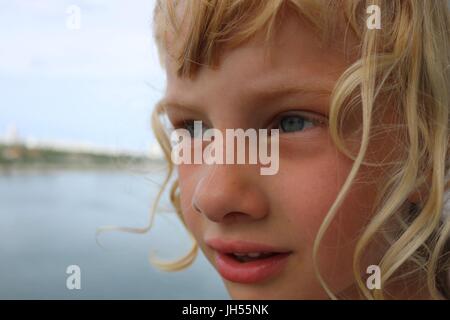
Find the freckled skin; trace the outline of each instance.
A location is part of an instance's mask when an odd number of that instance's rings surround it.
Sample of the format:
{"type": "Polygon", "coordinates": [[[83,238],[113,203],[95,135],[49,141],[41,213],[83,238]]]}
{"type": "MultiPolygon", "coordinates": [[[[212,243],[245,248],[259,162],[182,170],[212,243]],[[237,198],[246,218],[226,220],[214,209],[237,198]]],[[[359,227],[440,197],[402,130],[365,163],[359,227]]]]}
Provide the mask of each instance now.
{"type": "MultiPolygon", "coordinates": [[[[349,172],[353,162],[338,151],[333,144],[325,126],[317,126],[306,131],[280,137],[280,164],[278,173],[272,176],[261,176],[257,166],[245,165],[180,165],[178,169],[183,217],[207,258],[214,264],[213,251],[205,245],[205,239],[216,237],[229,240],[245,240],[285,248],[293,252],[285,269],[279,274],[261,283],[241,284],[224,280],[230,295],[237,299],[322,299],[328,297],[315,276],[312,255],[313,241],[322,222],[349,172]],[[194,200],[203,213],[196,212],[191,204],[194,200]]],[[[198,106],[198,114],[185,116],[198,116],[218,129],[252,127],[257,123],[265,121],[268,116],[266,112],[259,113],[249,109],[252,100],[248,95],[248,88],[261,82],[282,78],[289,82],[299,79],[311,83],[320,83],[331,91],[338,78],[350,63],[343,52],[322,45],[311,30],[296,16],[288,14],[275,37],[275,44],[271,48],[271,59],[265,58],[261,37],[257,37],[237,48],[224,52],[218,69],[202,68],[196,79],[190,80],[176,76],[173,61],[167,55],[167,98],[198,106]]],[[[352,296],[354,285],[352,269],[352,258],[355,244],[359,234],[369,218],[376,191],[375,183],[359,183],[352,188],[323,240],[318,261],[324,279],[335,293],[352,296]]],[[[329,96],[299,98],[298,106],[289,101],[290,107],[324,114],[328,114],[329,100],[329,96]]],[[[361,175],[368,175],[372,169],[362,167],[361,175]]]]}

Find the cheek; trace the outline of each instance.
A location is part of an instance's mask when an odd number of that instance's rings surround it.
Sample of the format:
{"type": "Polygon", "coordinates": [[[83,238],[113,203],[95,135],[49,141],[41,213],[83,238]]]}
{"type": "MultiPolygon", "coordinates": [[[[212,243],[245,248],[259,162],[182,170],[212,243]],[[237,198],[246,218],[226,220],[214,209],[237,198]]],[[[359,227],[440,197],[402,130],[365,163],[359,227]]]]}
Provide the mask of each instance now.
{"type": "MultiPolygon", "coordinates": [[[[294,173],[292,169],[290,174],[286,179],[287,182],[282,182],[283,188],[280,186],[279,190],[283,190],[279,195],[282,204],[285,209],[283,210],[291,221],[302,229],[307,237],[308,243],[314,240],[318,230],[339,193],[351,168],[351,164],[343,163],[337,164],[341,167],[331,166],[325,166],[321,167],[321,163],[310,164],[307,170],[294,173]],[[305,181],[300,183],[298,180],[305,181]]],[[[352,234],[358,231],[369,217],[369,212],[372,206],[375,189],[374,185],[362,183],[352,186],[340,206],[333,221],[330,226],[330,234],[346,237],[353,238],[352,234]]]]}
{"type": "MultiPolygon", "coordinates": [[[[375,200],[376,190],[376,186],[370,183],[362,182],[353,184],[338,210],[323,238],[321,244],[318,254],[318,262],[325,279],[337,290],[342,290],[354,281],[353,270],[353,266],[355,247],[361,236],[364,230],[366,225],[370,220],[372,208],[375,200]]],[[[361,261],[361,266],[364,271],[371,260],[372,262],[372,257],[376,257],[377,253],[370,251],[372,256],[367,255],[364,257],[370,259],[361,261]]]]}
{"type": "Polygon", "coordinates": [[[336,170],[337,170],[336,162],[329,159],[322,155],[320,158],[298,158],[294,161],[281,161],[279,175],[273,179],[270,184],[273,186],[273,190],[279,190],[276,195],[272,195],[272,198],[277,207],[276,211],[282,213],[293,227],[293,231],[300,236],[303,244],[310,246],[315,238],[316,233],[322,222],[324,217],[335,198],[338,191],[336,170]]]}
{"type": "MultiPolygon", "coordinates": [[[[289,222],[301,229],[304,239],[309,243],[313,241],[319,228],[341,189],[353,165],[353,161],[340,153],[336,149],[331,142],[324,139],[313,144],[297,147],[292,147],[286,143],[284,152],[280,151],[280,164],[278,174],[270,178],[264,183],[269,186],[266,192],[270,195],[271,201],[277,208],[273,211],[283,213],[289,222]]],[[[336,222],[330,225],[330,234],[348,235],[353,238],[351,234],[355,233],[368,218],[368,213],[373,203],[373,199],[376,193],[376,184],[367,182],[367,178],[371,175],[367,168],[361,167],[357,177],[336,215],[336,222]]]]}
{"type": "MultiPolygon", "coordinates": [[[[312,249],[318,231],[344,183],[353,165],[351,160],[336,152],[332,147],[309,157],[305,153],[301,156],[281,159],[279,175],[271,182],[272,190],[280,190],[277,195],[271,196],[276,205],[275,212],[283,213],[288,224],[286,229],[290,234],[290,239],[295,239],[302,254],[301,259],[312,260],[312,249]]],[[[376,193],[376,183],[367,183],[365,178],[371,174],[366,168],[362,168],[356,179],[361,181],[353,184],[341,206],[322,239],[318,257],[319,265],[325,279],[338,289],[344,288],[351,280],[353,254],[355,245],[361,231],[370,217],[370,212],[376,193]]]]}

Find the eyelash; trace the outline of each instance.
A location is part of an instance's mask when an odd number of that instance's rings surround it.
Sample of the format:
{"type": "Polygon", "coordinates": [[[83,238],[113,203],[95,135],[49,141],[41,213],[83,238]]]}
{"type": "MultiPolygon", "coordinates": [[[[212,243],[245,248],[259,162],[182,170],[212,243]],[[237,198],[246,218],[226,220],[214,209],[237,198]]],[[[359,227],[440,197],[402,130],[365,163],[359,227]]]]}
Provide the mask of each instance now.
{"type": "MultiPolygon", "coordinates": [[[[296,117],[300,118],[304,121],[310,122],[314,127],[318,126],[322,126],[326,123],[326,119],[320,119],[320,117],[324,118],[324,116],[319,116],[307,115],[296,113],[285,113],[275,117],[274,119],[270,121],[270,125],[267,126],[269,130],[272,129],[279,129],[281,134],[293,134],[305,131],[305,129],[297,131],[291,132],[284,132],[280,129],[281,121],[288,117],[296,117]]],[[[201,121],[198,119],[187,119],[183,120],[173,123],[173,129],[183,129],[190,130],[186,128],[189,126],[193,126],[194,121],[201,121]]],[[[207,129],[202,129],[205,130],[207,129]]]]}

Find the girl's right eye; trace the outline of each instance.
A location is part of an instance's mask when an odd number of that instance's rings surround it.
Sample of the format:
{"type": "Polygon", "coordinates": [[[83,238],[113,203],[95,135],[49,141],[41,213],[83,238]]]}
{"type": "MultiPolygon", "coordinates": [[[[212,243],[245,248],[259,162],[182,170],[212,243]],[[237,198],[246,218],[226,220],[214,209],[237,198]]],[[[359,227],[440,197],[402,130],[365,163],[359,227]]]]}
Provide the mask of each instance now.
{"type": "Polygon", "coordinates": [[[191,137],[195,137],[195,128],[194,121],[190,120],[186,121],[184,121],[184,126],[182,128],[188,131],[191,137]]]}
{"type": "Polygon", "coordinates": [[[199,120],[184,120],[179,124],[174,126],[175,129],[184,129],[188,131],[190,137],[193,138],[199,138],[199,134],[200,135],[207,129],[203,121],[199,120]]]}

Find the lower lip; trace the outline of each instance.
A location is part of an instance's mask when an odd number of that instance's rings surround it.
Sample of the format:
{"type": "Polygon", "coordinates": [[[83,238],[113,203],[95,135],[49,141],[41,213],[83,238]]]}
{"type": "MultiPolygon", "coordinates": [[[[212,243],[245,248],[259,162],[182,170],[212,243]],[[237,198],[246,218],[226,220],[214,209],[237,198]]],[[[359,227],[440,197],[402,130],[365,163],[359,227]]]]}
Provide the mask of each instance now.
{"type": "Polygon", "coordinates": [[[236,260],[232,257],[224,253],[216,252],[215,260],[218,271],[222,277],[229,281],[241,283],[254,283],[262,281],[274,276],[282,271],[287,262],[287,259],[290,253],[281,253],[268,258],[242,263],[236,260]]]}

